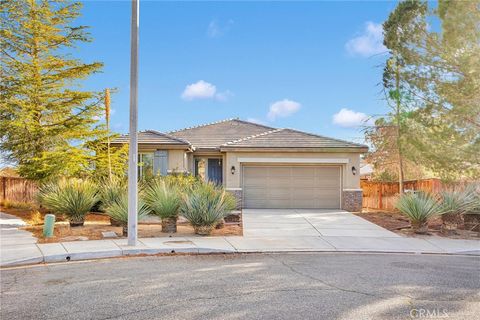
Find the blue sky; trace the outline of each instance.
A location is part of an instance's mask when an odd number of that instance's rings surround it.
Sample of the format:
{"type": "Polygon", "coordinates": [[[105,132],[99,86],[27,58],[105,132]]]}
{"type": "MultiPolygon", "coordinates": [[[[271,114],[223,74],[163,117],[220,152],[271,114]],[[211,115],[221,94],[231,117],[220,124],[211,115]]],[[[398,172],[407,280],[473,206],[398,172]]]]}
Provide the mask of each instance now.
{"type": "MultiPolygon", "coordinates": [[[[140,18],[139,128],[166,131],[233,117],[261,122],[276,127],[288,127],[354,141],[362,141],[363,135],[358,126],[366,115],[384,114],[388,109],[380,94],[381,64],[386,57],[381,41],[381,24],[395,6],[395,2],[178,2],[141,1],[140,18]]],[[[118,93],[112,96],[113,106],[112,127],[119,132],[128,132],[129,86],[130,4],[126,1],[85,1],[82,16],[77,23],[91,26],[92,43],[82,44],[73,54],[85,61],[102,61],[105,65],[103,72],[88,79],[84,85],[88,89],[118,88],[118,93]]]]}

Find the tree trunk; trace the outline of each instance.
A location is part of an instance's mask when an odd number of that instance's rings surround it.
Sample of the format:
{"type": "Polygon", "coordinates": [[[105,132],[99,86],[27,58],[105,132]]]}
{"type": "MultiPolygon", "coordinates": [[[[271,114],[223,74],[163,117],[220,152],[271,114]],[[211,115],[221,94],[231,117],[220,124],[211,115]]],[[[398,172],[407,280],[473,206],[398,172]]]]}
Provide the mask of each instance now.
{"type": "Polygon", "coordinates": [[[401,121],[400,117],[401,113],[400,111],[401,107],[400,84],[400,66],[397,58],[396,63],[396,73],[395,77],[396,83],[396,109],[397,131],[397,135],[398,161],[399,187],[399,192],[401,196],[404,192],[404,182],[403,159],[403,153],[401,143],[401,121]]]}
{"type": "Polygon", "coordinates": [[[162,227],[161,231],[165,233],[173,233],[177,232],[177,219],[176,217],[174,218],[165,218],[161,220],[162,226],[162,227]]]}

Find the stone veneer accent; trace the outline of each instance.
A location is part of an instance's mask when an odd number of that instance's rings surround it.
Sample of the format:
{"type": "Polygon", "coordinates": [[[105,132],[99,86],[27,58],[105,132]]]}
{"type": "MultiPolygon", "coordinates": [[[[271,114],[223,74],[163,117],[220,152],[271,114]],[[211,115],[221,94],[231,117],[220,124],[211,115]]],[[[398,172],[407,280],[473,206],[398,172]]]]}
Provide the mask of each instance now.
{"type": "Polygon", "coordinates": [[[362,204],[363,192],[360,188],[360,190],[353,189],[351,190],[343,190],[342,197],[342,209],[347,211],[354,212],[361,212],[362,210],[362,204]]]}
{"type": "Polygon", "coordinates": [[[241,210],[242,208],[242,199],[243,195],[242,190],[236,190],[226,189],[226,191],[230,193],[235,197],[237,201],[237,205],[236,210],[241,210]]]}

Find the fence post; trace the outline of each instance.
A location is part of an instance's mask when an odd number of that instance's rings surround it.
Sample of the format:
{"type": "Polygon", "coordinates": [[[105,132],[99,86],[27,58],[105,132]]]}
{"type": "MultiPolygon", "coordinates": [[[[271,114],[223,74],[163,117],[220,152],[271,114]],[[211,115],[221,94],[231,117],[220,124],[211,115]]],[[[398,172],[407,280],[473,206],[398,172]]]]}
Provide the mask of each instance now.
{"type": "Polygon", "coordinates": [[[379,189],[378,196],[378,208],[381,209],[382,209],[383,205],[383,200],[382,202],[383,194],[382,195],[383,184],[381,183],[377,185],[379,186],[378,191],[379,189]]]}
{"type": "Polygon", "coordinates": [[[6,177],[2,177],[2,185],[3,191],[2,200],[5,201],[6,199],[6,177]]]}

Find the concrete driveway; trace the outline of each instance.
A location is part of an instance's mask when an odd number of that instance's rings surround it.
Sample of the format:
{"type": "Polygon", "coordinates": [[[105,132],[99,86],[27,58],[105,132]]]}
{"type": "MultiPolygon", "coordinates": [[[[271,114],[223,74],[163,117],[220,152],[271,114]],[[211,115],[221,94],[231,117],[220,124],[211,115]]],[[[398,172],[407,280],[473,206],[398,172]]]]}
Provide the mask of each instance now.
{"type": "Polygon", "coordinates": [[[400,236],[360,217],[354,215],[346,211],[340,210],[302,209],[243,209],[243,218],[244,236],[251,237],[274,237],[278,236],[289,237],[310,237],[314,236],[335,237],[343,237],[347,236],[356,237],[387,237],[391,238],[400,236]]]}

